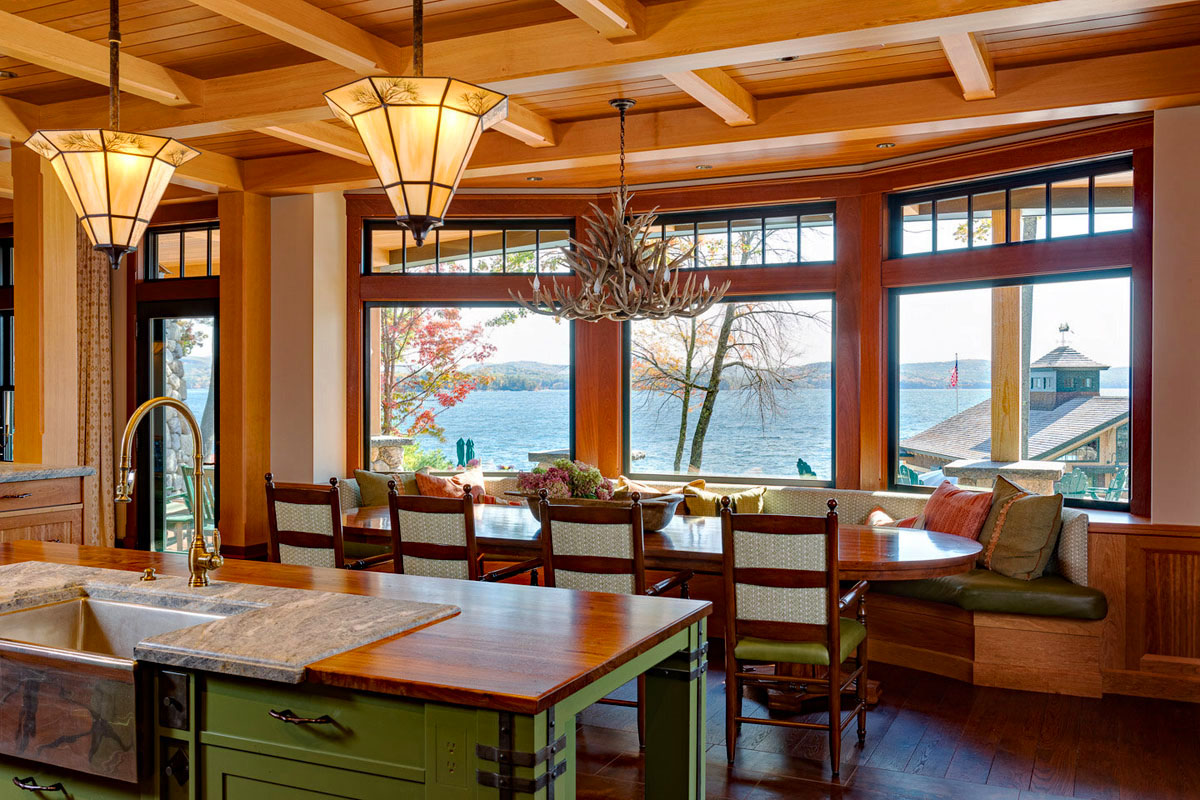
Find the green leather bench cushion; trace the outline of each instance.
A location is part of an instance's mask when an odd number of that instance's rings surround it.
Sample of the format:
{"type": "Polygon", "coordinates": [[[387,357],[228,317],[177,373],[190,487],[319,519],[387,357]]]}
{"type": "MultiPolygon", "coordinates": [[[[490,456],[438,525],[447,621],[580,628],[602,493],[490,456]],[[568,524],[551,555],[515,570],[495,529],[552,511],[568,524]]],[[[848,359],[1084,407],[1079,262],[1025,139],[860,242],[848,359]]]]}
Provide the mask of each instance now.
{"type": "Polygon", "coordinates": [[[1029,581],[1008,577],[985,569],[975,569],[963,574],[913,581],[874,581],[870,591],[954,605],[969,611],[1021,614],[1091,620],[1103,619],[1107,612],[1106,596],[1098,590],[1072,583],[1061,576],[1049,575],[1029,581]]]}
{"type": "MultiPolygon", "coordinates": [[[[747,661],[778,662],[827,666],[829,664],[828,649],[824,643],[816,642],[789,642],[748,637],[739,640],[735,648],[735,657],[747,661]]],[[[846,661],[866,636],[866,628],[854,619],[842,618],[840,624],[840,663],[846,661]]]]}

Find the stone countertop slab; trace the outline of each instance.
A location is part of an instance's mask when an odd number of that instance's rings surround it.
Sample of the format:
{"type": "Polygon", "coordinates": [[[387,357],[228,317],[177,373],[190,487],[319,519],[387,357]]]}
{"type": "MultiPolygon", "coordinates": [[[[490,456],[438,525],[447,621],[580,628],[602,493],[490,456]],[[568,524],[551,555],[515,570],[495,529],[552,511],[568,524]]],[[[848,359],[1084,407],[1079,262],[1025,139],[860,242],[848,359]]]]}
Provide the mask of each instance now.
{"type": "Polygon", "coordinates": [[[0,613],[84,597],[227,615],[221,619],[161,634],[139,642],[134,653],[137,660],[223,674],[297,684],[305,679],[307,664],[456,615],[458,606],[217,581],[204,588],[188,588],[186,578],[165,577],[143,582],[139,573],[39,562],[24,562],[0,567],[0,613]]]}
{"type": "Polygon", "coordinates": [[[90,476],[95,473],[94,468],[85,466],[62,466],[21,463],[7,463],[0,466],[0,483],[90,476]]]}

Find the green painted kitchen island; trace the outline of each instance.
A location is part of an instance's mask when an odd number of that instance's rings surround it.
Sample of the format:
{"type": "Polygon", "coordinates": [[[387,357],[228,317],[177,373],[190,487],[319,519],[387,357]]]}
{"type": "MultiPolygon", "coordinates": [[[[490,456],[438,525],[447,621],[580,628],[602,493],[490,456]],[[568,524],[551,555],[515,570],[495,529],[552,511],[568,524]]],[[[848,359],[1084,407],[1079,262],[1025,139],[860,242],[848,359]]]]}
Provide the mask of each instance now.
{"type": "MultiPolygon", "coordinates": [[[[579,711],[640,674],[647,674],[646,797],[701,799],[704,795],[704,676],[707,603],[270,564],[233,560],[213,576],[215,581],[340,593],[458,606],[460,613],[410,632],[359,646],[307,665],[300,683],[222,674],[217,670],[138,662],[144,683],[141,781],[123,782],[0,756],[0,797],[128,798],[266,800],[277,798],[538,798],[566,800],[575,796],[575,716],[579,711]],[[62,786],[62,790],[39,791],[28,786],[62,786]]],[[[149,566],[170,577],[188,574],[183,559],[159,554],[33,542],[0,544],[0,565],[34,561],[140,572],[149,566]]],[[[304,634],[315,637],[355,620],[332,618],[304,634]]]]}

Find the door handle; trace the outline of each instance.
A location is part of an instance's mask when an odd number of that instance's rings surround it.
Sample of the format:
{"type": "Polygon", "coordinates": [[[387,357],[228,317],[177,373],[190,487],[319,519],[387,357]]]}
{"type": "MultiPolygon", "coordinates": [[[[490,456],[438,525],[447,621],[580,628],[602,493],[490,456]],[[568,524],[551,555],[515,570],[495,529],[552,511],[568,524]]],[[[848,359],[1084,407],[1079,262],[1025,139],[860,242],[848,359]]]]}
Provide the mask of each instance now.
{"type": "Polygon", "coordinates": [[[67,793],[64,785],[60,782],[48,785],[39,785],[33,777],[23,778],[13,777],[12,782],[15,786],[25,791],[40,792],[60,792],[67,793]]]}
{"type": "Polygon", "coordinates": [[[296,715],[289,709],[278,711],[271,709],[268,713],[273,718],[291,724],[334,724],[333,718],[328,715],[324,715],[314,718],[310,718],[300,717],[296,715]]]}

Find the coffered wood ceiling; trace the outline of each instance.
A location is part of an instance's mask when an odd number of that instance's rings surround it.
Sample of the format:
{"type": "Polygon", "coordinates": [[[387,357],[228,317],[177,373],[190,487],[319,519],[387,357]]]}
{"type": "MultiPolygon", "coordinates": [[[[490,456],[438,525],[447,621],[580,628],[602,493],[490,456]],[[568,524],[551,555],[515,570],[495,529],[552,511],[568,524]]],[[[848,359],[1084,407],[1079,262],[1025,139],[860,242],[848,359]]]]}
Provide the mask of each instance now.
{"type": "MultiPolygon", "coordinates": [[[[630,175],[640,183],[863,165],[1081,121],[1200,101],[1200,3],[1151,0],[901,0],[853,3],[797,0],[426,0],[426,72],[460,76],[511,94],[511,119],[484,136],[463,181],[469,187],[540,187],[599,187],[614,182],[617,136],[611,97],[634,97],[629,129],[630,175]]],[[[405,71],[410,63],[410,2],[392,0],[124,0],[123,128],[179,135],[204,154],[180,170],[178,182],[191,190],[244,189],[273,194],[371,186],[374,175],[354,132],[332,119],[320,92],[363,75],[405,71]]],[[[0,137],[21,141],[32,129],[105,125],[107,3],[103,0],[0,0],[0,68],[18,76],[0,82],[0,137]]],[[[12,192],[7,153],[0,149],[0,198],[12,192]]]]}

